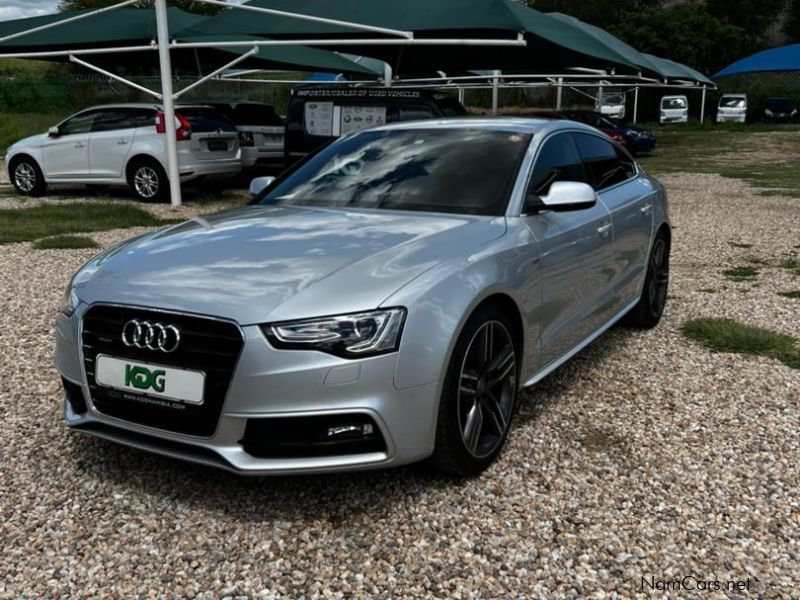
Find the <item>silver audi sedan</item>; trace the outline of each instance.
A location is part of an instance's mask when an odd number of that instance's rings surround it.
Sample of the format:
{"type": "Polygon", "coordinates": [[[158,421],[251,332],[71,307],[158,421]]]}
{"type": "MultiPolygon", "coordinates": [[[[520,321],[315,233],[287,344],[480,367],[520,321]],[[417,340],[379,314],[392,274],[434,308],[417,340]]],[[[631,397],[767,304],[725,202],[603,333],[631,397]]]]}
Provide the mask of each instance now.
{"type": "Polygon", "coordinates": [[[509,434],[519,390],[536,384],[618,321],[645,329],[658,324],[667,298],[671,234],[664,188],[603,133],[575,122],[528,119],[461,119],[397,124],[345,135],[264,187],[250,206],[174,225],[109,248],[82,267],[69,285],[57,324],[57,364],[65,389],[65,422],[75,430],[150,451],[247,474],[307,473],[390,467],[427,459],[438,469],[461,477],[479,473],[495,460],[509,434]]]}

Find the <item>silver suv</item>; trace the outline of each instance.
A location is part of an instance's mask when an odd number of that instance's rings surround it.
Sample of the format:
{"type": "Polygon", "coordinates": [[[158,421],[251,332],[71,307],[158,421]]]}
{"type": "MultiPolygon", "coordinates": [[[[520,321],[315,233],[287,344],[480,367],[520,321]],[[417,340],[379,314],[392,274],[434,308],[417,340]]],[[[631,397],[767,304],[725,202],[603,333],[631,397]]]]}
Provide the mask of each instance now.
{"type": "MultiPolygon", "coordinates": [[[[166,132],[162,108],[158,104],[131,103],[99,106],[86,109],[61,122],[46,133],[23,139],[9,147],[5,158],[11,181],[19,193],[31,196],[44,195],[48,184],[66,184],[81,183],[94,188],[128,184],[140,201],[155,202],[168,198],[166,132]]],[[[236,176],[242,169],[241,154],[238,135],[234,124],[212,108],[200,105],[178,106],[174,128],[178,141],[179,170],[182,182],[208,177],[221,178],[236,176]]]]}

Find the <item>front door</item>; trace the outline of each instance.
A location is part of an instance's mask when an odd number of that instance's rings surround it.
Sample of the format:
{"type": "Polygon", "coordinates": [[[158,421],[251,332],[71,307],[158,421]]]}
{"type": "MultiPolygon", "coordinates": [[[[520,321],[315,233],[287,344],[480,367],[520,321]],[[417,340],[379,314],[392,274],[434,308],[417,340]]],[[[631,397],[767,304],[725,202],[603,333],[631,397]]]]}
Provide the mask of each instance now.
{"type": "Polygon", "coordinates": [[[89,140],[97,111],[85,111],[74,116],[59,125],[59,135],[48,139],[43,146],[43,155],[44,169],[48,179],[86,178],[89,174],[89,140]]]}
{"type": "MultiPolygon", "coordinates": [[[[613,250],[613,234],[610,214],[601,200],[593,208],[566,212],[535,212],[522,217],[524,222],[538,242],[541,279],[542,300],[536,315],[528,315],[529,322],[538,323],[540,330],[538,359],[534,368],[539,371],[574,348],[600,327],[606,320],[608,299],[611,295],[612,278],[608,266],[613,250]]],[[[545,195],[554,181],[573,181],[590,183],[571,133],[557,133],[544,142],[536,158],[526,197],[534,198],[545,195]]]]}

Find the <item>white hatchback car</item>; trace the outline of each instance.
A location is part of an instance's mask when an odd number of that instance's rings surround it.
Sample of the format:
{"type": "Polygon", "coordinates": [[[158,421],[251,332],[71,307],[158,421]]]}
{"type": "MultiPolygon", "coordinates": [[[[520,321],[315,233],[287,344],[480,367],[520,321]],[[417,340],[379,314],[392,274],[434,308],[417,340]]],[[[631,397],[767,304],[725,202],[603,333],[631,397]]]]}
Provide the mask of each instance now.
{"type": "MultiPolygon", "coordinates": [[[[140,200],[150,202],[162,201],[168,197],[166,131],[162,109],[158,104],[131,103],[99,106],[86,109],[61,122],[46,133],[23,139],[8,148],[6,159],[10,180],[19,193],[32,196],[44,195],[48,184],[69,184],[78,183],[100,188],[113,185],[128,185],[140,200]]],[[[242,170],[241,151],[236,127],[216,110],[202,105],[178,106],[174,128],[178,141],[179,172],[182,181],[233,177],[242,170]]]]}

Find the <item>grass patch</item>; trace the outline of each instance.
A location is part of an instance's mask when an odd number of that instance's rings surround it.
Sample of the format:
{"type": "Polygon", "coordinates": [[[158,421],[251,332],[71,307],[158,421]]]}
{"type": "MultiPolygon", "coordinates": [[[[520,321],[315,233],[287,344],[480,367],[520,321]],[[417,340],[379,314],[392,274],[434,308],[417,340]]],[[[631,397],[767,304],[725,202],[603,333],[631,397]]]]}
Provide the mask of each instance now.
{"type": "Polygon", "coordinates": [[[38,240],[33,243],[33,247],[40,250],[57,249],[76,249],[99,248],[99,244],[93,239],[87,236],[69,235],[59,235],[57,236],[49,237],[38,240]]]}
{"type": "Polygon", "coordinates": [[[753,247],[753,244],[749,244],[733,242],[729,242],[729,245],[735,248],[745,249],[749,249],[753,247]]]}
{"type": "Polygon", "coordinates": [[[12,144],[26,137],[37,134],[46,133],[48,129],[61,121],[66,115],[43,113],[16,113],[0,112],[0,151],[4,154],[7,148],[12,144]]]}
{"type": "Polygon", "coordinates": [[[752,281],[756,279],[759,273],[757,269],[751,266],[740,266],[723,271],[722,274],[731,281],[736,282],[752,281]]]}
{"type": "Polygon", "coordinates": [[[790,257],[781,260],[778,264],[779,267],[784,269],[793,270],[800,269],[800,260],[794,257],[790,257]]]}
{"type": "Polygon", "coordinates": [[[702,293],[713,294],[717,293],[717,290],[713,288],[705,288],[697,290],[702,293]]]}
{"type": "Polygon", "coordinates": [[[50,204],[21,209],[0,209],[0,244],[32,241],[47,237],[134,227],[155,227],[180,222],[173,220],[162,220],[140,208],[126,204],[96,203],[73,203],[69,204],[50,204]]]}
{"type": "Polygon", "coordinates": [[[779,291],[778,295],[791,299],[800,299],[800,290],[792,290],[794,291],[780,292],[779,291]]]}
{"type": "Polygon", "coordinates": [[[760,196],[784,196],[800,198],[800,179],[796,175],[796,166],[800,158],[800,137],[797,126],[782,127],[765,125],[736,125],[716,126],[707,125],[687,128],[678,126],[664,128],[654,127],[658,138],[658,146],[653,156],[639,159],[647,170],[656,174],[684,172],[717,174],[726,177],[740,179],[758,188],[760,196]]]}
{"type": "Polygon", "coordinates": [[[702,343],[708,348],[716,352],[763,356],[779,360],[791,368],[800,369],[800,348],[796,339],[791,336],[756,327],[744,325],[729,319],[697,319],[685,323],[680,330],[690,339],[702,343]]]}

